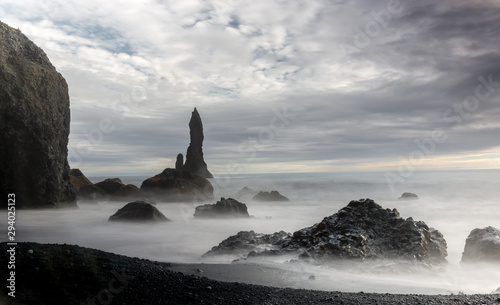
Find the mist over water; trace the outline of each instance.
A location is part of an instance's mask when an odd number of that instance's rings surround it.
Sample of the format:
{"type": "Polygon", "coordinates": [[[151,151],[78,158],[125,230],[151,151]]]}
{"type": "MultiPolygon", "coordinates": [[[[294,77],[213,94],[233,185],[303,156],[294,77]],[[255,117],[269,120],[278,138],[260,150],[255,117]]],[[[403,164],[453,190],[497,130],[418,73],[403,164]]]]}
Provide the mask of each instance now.
{"type": "MultiPolygon", "coordinates": [[[[467,266],[459,263],[466,239],[472,229],[489,226],[500,227],[500,170],[484,170],[480,171],[452,171],[416,172],[402,182],[394,184],[394,193],[389,185],[383,172],[357,173],[274,174],[270,175],[238,175],[211,179],[217,200],[221,197],[231,197],[244,186],[263,191],[277,190],[289,198],[291,202],[259,202],[246,198],[239,200],[247,204],[249,213],[254,217],[247,219],[193,219],[195,203],[159,203],[155,206],[173,221],[159,224],[144,224],[108,222],[108,218],[128,202],[102,202],[98,205],[80,204],[80,210],[18,210],[16,223],[17,241],[31,241],[43,243],[64,243],[99,249],[128,256],[145,258],[159,261],[191,263],[208,262],[230,263],[237,256],[202,259],[202,255],[228,237],[244,230],[253,230],[260,233],[273,233],[281,230],[292,232],[319,222],[324,217],[335,213],[354,199],[371,198],[385,208],[396,208],[403,218],[411,217],[425,222],[443,233],[448,245],[448,263],[443,270],[401,270],[390,267],[391,262],[379,262],[371,264],[352,264],[348,267],[316,266],[309,264],[284,262],[287,258],[275,257],[266,259],[263,263],[295,271],[305,276],[298,276],[292,286],[328,290],[403,293],[485,293],[489,293],[500,287],[500,270],[498,266],[479,265],[467,266]],[[404,192],[416,193],[420,199],[402,201],[396,199],[404,192]],[[316,281],[308,280],[309,275],[315,275],[316,281]]],[[[139,186],[145,177],[120,177],[124,183],[132,183],[139,186]]],[[[4,234],[0,241],[7,241],[4,234]]],[[[6,212],[2,211],[2,217],[6,218],[6,212]]],[[[98,178],[90,180],[97,183],[98,178]]]]}

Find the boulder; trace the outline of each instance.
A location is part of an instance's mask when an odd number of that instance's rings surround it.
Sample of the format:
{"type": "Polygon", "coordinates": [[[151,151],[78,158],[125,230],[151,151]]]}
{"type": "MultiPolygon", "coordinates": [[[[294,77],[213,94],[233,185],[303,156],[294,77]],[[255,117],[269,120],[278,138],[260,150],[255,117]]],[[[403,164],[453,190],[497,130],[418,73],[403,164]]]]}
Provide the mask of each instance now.
{"type": "Polygon", "coordinates": [[[122,208],[117,211],[116,213],[109,217],[109,221],[148,221],[157,222],[164,221],[168,221],[170,220],[155,207],[149,203],[144,201],[135,201],[127,204],[122,208]]]}
{"type": "Polygon", "coordinates": [[[400,200],[411,200],[418,199],[418,196],[416,194],[407,192],[405,192],[401,195],[402,196],[397,199],[400,200]]]}
{"type": "MultiPolygon", "coordinates": [[[[411,218],[405,219],[401,218],[397,210],[384,209],[370,199],[353,201],[333,215],[326,217],[320,222],[314,225],[295,232],[288,237],[284,237],[277,243],[270,245],[274,247],[272,251],[253,249],[252,255],[281,254],[295,254],[302,258],[312,259],[316,261],[325,261],[335,259],[353,259],[361,261],[369,259],[384,259],[405,260],[429,264],[446,262],[447,246],[442,234],[438,231],[428,227],[423,221],[415,221],[411,218]]],[[[239,236],[249,237],[242,233],[224,241],[218,246],[213,248],[210,253],[218,253],[218,247],[227,249],[229,239],[234,246],[240,243],[251,245],[253,241],[238,241],[239,236]]],[[[256,235],[261,239],[270,239],[270,236],[256,235]]],[[[259,240],[253,242],[258,244],[259,240]]]]}
{"type": "Polygon", "coordinates": [[[188,172],[167,168],[161,173],[153,177],[146,179],[142,184],[140,188],[145,194],[153,198],[161,201],[180,202],[192,201],[205,202],[213,199],[213,185],[206,179],[188,172]]]}
{"type": "Polygon", "coordinates": [[[118,178],[109,178],[97,183],[95,183],[95,187],[96,186],[103,190],[106,194],[110,195],[114,194],[117,190],[123,187],[124,185],[120,179],[118,178]]]}
{"type": "Polygon", "coordinates": [[[277,232],[273,234],[260,234],[253,231],[242,231],[228,238],[212,249],[203,255],[205,257],[217,255],[224,255],[228,254],[245,255],[258,252],[267,251],[279,251],[283,243],[287,241],[291,238],[291,234],[283,231],[277,232]]]}
{"type": "MultiPolygon", "coordinates": [[[[183,170],[198,176],[205,178],[213,178],[213,176],[208,170],[207,165],[204,160],[203,155],[202,147],[204,138],[203,129],[203,125],[199,113],[195,107],[189,124],[190,132],[190,144],[187,150],[186,157],[186,161],[182,168],[183,170]]],[[[179,162],[179,157],[178,155],[177,163],[179,162]]],[[[175,164],[177,169],[178,164],[175,164]]]]}
{"type": "Polygon", "coordinates": [[[194,217],[203,218],[244,217],[248,218],[249,216],[246,205],[236,200],[231,198],[226,199],[224,198],[220,198],[222,199],[214,204],[208,204],[197,206],[195,209],[194,217]]]}
{"type": "Polygon", "coordinates": [[[500,263],[500,230],[490,226],[482,229],[477,228],[471,231],[471,232],[467,238],[461,261],[465,263],[480,262],[487,262],[500,263]]]}
{"type": "Polygon", "coordinates": [[[274,190],[270,192],[267,192],[261,191],[253,197],[253,200],[264,201],[290,201],[288,198],[280,194],[278,191],[274,190]]]}
{"type": "MultiPolygon", "coordinates": [[[[0,22],[0,144],[0,188],[2,198],[7,198],[7,194],[15,194],[16,208],[72,207],[76,207],[76,195],[70,180],[67,149],[70,124],[70,105],[67,82],[56,70],[44,52],[18,30],[0,22]]],[[[7,207],[7,200],[2,200],[2,205],[7,207]]]]}

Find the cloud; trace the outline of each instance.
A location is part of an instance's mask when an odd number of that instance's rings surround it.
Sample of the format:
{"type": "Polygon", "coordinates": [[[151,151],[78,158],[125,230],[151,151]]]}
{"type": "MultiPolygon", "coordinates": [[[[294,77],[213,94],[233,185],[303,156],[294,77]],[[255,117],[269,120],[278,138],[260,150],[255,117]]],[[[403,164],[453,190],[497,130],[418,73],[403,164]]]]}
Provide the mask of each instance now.
{"type": "MultiPolygon", "coordinates": [[[[500,108],[500,88],[490,86],[489,96],[477,103],[468,97],[475,97],[477,87],[484,83],[478,77],[500,83],[500,56],[498,52],[500,5],[493,1],[372,1],[261,1],[245,2],[229,0],[199,1],[51,1],[5,1],[0,6],[0,19],[21,30],[45,50],[52,62],[67,80],[70,88],[72,119],[69,151],[76,166],[75,153],[83,159],[78,164],[86,173],[131,173],[154,174],[173,164],[166,164],[180,152],[184,152],[189,142],[188,124],[192,108],[198,107],[205,126],[205,157],[213,172],[224,171],[228,163],[237,162],[243,172],[373,168],[388,169],[397,167],[400,157],[405,158],[417,148],[415,141],[428,139],[436,129],[446,132],[447,141],[438,145],[427,163],[430,169],[449,157],[455,167],[460,157],[484,155],[500,146],[496,139],[500,126],[496,123],[500,108]],[[85,131],[98,130],[102,120],[113,123],[114,129],[86,149],[91,153],[82,153],[89,141],[85,131]],[[285,110],[291,114],[288,124],[276,124],[276,113],[285,110]]],[[[478,157],[469,166],[489,166],[478,157]]]]}

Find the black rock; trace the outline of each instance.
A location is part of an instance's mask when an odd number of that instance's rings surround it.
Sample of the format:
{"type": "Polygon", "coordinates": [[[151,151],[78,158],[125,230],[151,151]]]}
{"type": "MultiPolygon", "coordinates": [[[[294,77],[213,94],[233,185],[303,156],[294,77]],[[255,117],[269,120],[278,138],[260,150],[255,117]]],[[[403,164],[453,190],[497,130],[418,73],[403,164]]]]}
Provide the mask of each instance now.
{"type": "MultiPolygon", "coordinates": [[[[17,208],[76,207],[76,194],[70,182],[67,148],[70,124],[70,106],[67,83],[50,62],[46,54],[22,33],[0,22],[0,144],[0,188],[2,198],[6,198],[8,194],[15,194],[17,208]]],[[[7,206],[7,199],[1,201],[3,206],[7,206]]]]}
{"type": "MultiPolygon", "coordinates": [[[[312,258],[318,261],[336,259],[356,259],[362,261],[368,259],[399,259],[432,264],[445,262],[447,244],[440,232],[428,227],[423,221],[415,221],[411,218],[405,219],[401,218],[397,210],[384,209],[369,198],[356,201],[352,201],[345,207],[334,214],[325,218],[319,223],[295,232],[287,238],[282,239],[273,251],[260,251],[263,254],[278,254],[295,253],[302,258],[312,258]]],[[[238,236],[232,236],[218,246],[226,249],[225,242],[231,240],[231,244],[237,244],[238,236]]],[[[217,247],[211,249],[211,253],[217,253],[217,247]]],[[[244,244],[253,244],[245,240],[240,242],[244,244]]],[[[259,235],[259,239],[271,237],[259,235]]],[[[259,250],[255,249],[253,254],[259,254],[259,250]]]]}
{"type": "Polygon", "coordinates": [[[283,231],[277,232],[273,234],[260,234],[253,231],[242,231],[228,238],[220,243],[218,246],[214,247],[202,256],[208,256],[228,254],[246,255],[250,253],[255,253],[263,251],[276,251],[280,250],[282,244],[291,238],[291,234],[283,231]]]}
{"type": "Polygon", "coordinates": [[[416,194],[407,192],[405,192],[401,195],[402,196],[397,199],[400,200],[407,200],[418,199],[418,196],[416,194]]]}
{"type": "Polygon", "coordinates": [[[274,190],[270,192],[267,192],[261,191],[253,197],[253,200],[264,201],[290,201],[288,198],[280,194],[278,191],[274,190]]]}
{"type": "Polygon", "coordinates": [[[213,199],[213,186],[208,180],[202,177],[183,171],[167,168],[161,173],[153,177],[146,179],[142,184],[140,188],[144,194],[160,201],[194,202],[205,202],[213,199]]]}
{"type": "Polygon", "coordinates": [[[490,226],[482,229],[477,228],[471,231],[471,232],[467,238],[461,261],[466,263],[475,262],[489,262],[500,263],[500,230],[490,226]]]}
{"type": "Polygon", "coordinates": [[[200,116],[196,108],[192,113],[191,119],[189,123],[190,131],[190,144],[187,150],[186,157],[186,161],[182,169],[196,175],[200,176],[204,178],[213,178],[213,175],[208,171],[207,166],[204,160],[203,155],[202,147],[204,138],[202,121],[200,116]]]}
{"type": "Polygon", "coordinates": [[[113,194],[125,185],[122,182],[119,178],[109,178],[97,183],[95,183],[95,187],[96,186],[103,190],[108,194],[113,194]]]}
{"type": "Polygon", "coordinates": [[[184,165],[183,155],[180,152],[177,156],[177,157],[175,165],[175,169],[178,170],[182,170],[184,165]]]}
{"type": "Polygon", "coordinates": [[[195,209],[194,217],[203,218],[209,218],[232,217],[249,217],[246,205],[236,200],[231,198],[226,199],[224,198],[220,198],[222,199],[214,204],[208,204],[197,206],[195,209]]]}
{"type": "Polygon", "coordinates": [[[129,203],[122,208],[118,210],[115,214],[109,217],[109,221],[164,221],[168,221],[170,220],[155,207],[149,203],[144,201],[135,201],[129,203]]]}

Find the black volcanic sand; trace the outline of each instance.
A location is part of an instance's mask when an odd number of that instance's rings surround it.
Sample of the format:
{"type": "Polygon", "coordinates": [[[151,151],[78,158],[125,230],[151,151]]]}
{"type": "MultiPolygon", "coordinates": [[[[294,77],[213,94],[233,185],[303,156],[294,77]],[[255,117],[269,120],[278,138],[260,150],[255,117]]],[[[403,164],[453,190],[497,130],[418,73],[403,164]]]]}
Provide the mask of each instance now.
{"type": "Polygon", "coordinates": [[[67,305],[78,304],[124,304],[128,305],[181,304],[336,304],[500,304],[500,295],[406,295],[330,292],[296,289],[278,288],[246,284],[219,282],[202,277],[173,271],[171,264],[158,262],[112,254],[103,251],[68,245],[52,245],[32,243],[18,243],[16,250],[16,299],[7,296],[7,262],[9,258],[7,251],[9,247],[6,243],[0,243],[0,269],[4,284],[1,287],[0,304],[33,304],[42,305],[63,304],[67,305]]]}

